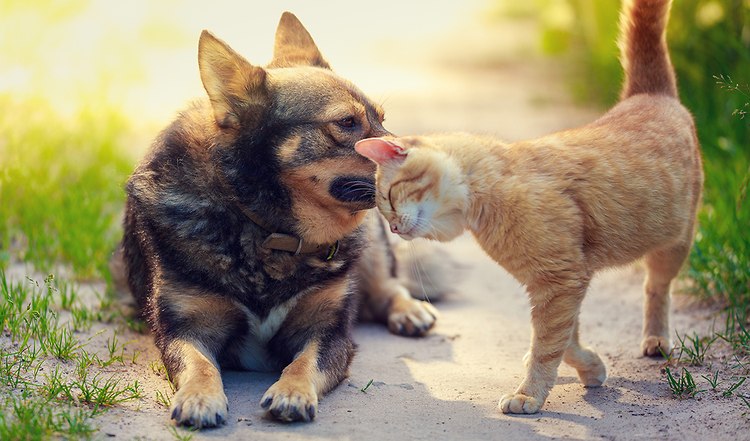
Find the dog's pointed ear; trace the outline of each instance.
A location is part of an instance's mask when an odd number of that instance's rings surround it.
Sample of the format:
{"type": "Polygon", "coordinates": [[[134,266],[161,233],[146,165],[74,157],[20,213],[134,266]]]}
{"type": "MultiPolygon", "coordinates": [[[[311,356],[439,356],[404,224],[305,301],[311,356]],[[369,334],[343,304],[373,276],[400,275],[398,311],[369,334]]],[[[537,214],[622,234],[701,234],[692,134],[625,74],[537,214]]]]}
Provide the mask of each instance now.
{"type": "Polygon", "coordinates": [[[280,68],[298,66],[313,66],[330,69],[330,65],[323,57],[311,36],[295,15],[289,12],[284,12],[281,17],[276,31],[273,58],[268,67],[280,68]]]}
{"type": "Polygon", "coordinates": [[[199,69],[202,82],[211,102],[216,122],[220,127],[238,129],[244,121],[253,116],[253,112],[258,114],[263,110],[258,107],[265,106],[268,102],[268,94],[265,84],[266,71],[262,68],[252,65],[243,57],[236,52],[226,43],[205,29],[201,34],[199,41],[198,55],[199,69]]]}
{"type": "Polygon", "coordinates": [[[392,163],[396,161],[400,164],[406,157],[407,153],[401,145],[396,141],[387,140],[382,138],[371,138],[358,141],[355,145],[355,150],[360,154],[381,165],[392,163]]]}

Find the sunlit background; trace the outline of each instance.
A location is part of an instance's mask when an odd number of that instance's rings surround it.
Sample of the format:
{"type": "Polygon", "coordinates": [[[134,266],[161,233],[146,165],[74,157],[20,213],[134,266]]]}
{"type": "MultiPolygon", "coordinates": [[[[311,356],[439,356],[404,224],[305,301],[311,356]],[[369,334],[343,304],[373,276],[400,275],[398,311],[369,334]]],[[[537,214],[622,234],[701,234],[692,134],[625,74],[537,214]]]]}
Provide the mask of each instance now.
{"type": "Polygon", "coordinates": [[[42,96],[58,110],[70,114],[90,100],[102,100],[119,107],[139,124],[152,123],[162,126],[190,97],[203,95],[197,68],[197,40],[202,29],[210,30],[255,64],[263,65],[270,61],[275,29],[282,12],[291,10],[302,21],[336,71],[343,76],[351,78],[365,91],[376,96],[397,88],[419,87],[419,77],[408,70],[425,52],[441,50],[439,45],[425,46],[424,42],[438,43],[451,29],[472,28],[489,6],[487,0],[445,1],[416,1],[388,0],[376,2],[296,1],[255,1],[138,0],[123,2],[107,0],[1,0],[0,5],[0,93],[11,92],[16,96],[42,96]],[[399,68],[395,60],[411,59],[399,68]]]}

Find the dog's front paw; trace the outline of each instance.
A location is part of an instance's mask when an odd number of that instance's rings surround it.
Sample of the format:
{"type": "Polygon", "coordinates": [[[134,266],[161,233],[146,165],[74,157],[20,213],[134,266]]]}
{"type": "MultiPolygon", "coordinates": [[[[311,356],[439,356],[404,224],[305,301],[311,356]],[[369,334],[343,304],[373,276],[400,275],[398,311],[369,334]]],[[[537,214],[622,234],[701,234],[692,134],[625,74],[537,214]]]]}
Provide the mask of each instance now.
{"type": "Polygon", "coordinates": [[[268,389],[261,401],[261,407],[272,414],[276,418],[284,422],[301,421],[312,421],[315,417],[318,400],[318,396],[311,385],[306,386],[290,384],[290,381],[282,379],[277,382],[268,389]]]}
{"type": "Polygon", "coordinates": [[[530,414],[535,413],[539,411],[543,403],[543,402],[532,397],[516,393],[514,394],[508,394],[502,397],[498,405],[499,409],[504,413],[523,414],[521,413],[530,414]]]}
{"type": "Polygon", "coordinates": [[[407,336],[424,336],[435,324],[438,316],[438,312],[432,304],[409,297],[394,297],[388,315],[388,326],[390,331],[395,334],[407,336]]]}
{"type": "Polygon", "coordinates": [[[199,429],[214,427],[222,424],[226,422],[228,417],[228,402],[223,390],[203,390],[188,384],[179,389],[172,399],[171,412],[171,418],[181,425],[191,426],[199,429]]]}
{"type": "Polygon", "coordinates": [[[664,356],[669,356],[671,349],[669,338],[662,336],[652,336],[644,337],[641,345],[642,355],[659,357],[664,356]]]}

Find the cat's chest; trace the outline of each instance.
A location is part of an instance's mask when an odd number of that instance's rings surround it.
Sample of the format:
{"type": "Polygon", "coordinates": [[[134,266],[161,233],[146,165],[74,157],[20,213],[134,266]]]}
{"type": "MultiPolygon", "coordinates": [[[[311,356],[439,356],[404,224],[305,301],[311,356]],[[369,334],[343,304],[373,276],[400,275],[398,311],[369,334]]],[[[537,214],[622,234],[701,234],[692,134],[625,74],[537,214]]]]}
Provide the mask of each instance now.
{"type": "Polygon", "coordinates": [[[552,257],[533,251],[527,240],[511,234],[501,234],[498,229],[492,235],[485,230],[477,231],[472,229],[472,233],[480,246],[486,254],[507,271],[520,282],[524,284],[531,283],[541,275],[550,270],[549,265],[553,261],[552,257]]]}

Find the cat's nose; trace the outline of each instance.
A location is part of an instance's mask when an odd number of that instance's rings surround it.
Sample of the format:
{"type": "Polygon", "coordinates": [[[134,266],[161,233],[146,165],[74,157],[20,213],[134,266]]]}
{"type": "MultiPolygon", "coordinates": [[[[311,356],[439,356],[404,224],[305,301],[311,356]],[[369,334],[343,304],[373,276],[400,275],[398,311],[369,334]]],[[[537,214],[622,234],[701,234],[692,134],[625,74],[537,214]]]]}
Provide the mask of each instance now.
{"type": "Polygon", "coordinates": [[[390,224],[390,228],[391,232],[396,234],[400,234],[399,228],[395,222],[391,223],[390,224]]]}

